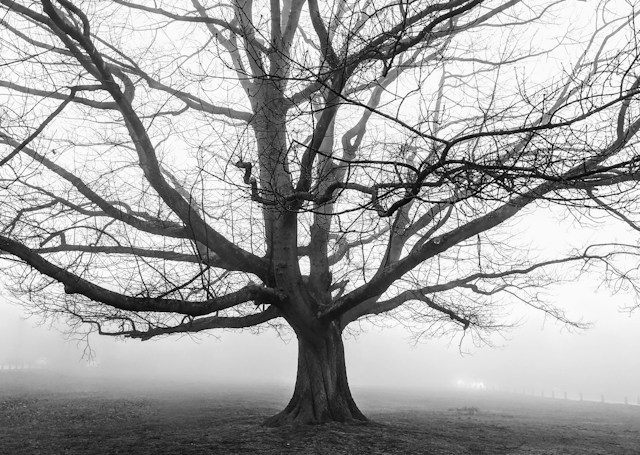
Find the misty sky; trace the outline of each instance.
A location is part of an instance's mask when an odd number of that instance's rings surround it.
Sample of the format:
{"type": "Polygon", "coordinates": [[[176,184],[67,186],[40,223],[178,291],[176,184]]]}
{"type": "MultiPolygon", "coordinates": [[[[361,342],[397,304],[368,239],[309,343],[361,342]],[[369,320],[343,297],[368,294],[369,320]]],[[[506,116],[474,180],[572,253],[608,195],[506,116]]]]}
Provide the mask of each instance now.
{"type": "MultiPolygon", "coordinates": [[[[635,295],[623,291],[613,296],[594,276],[586,276],[577,282],[570,282],[548,290],[547,300],[565,309],[570,319],[594,324],[587,331],[572,331],[523,304],[515,304],[509,307],[513,321],[518,321],[518,327],[491,339],[494,346],[475,347],[470,339],[424,339],[415,344],[407,331],[399,327],[384,330],[372,327],[356,338],[346,338],[347,369],[355,396],[359,386],[381,386],[401,390],[406,388],[452,386],[458,383],[483,382],[487,387],[510,391],[562,396],[565,391],[575,399],[581,391],[586,399],[599,400],[602,393],[608,401],[622,402],[625,396],[634,404],[640,395],[640,309],[631,314],[620,309],[634,305],[635,295]]],[[[214,385],[229,383],[294,385],[298,346],[293,338],[284,343],[272,330],[259,335],[243,332],[213,332],[198,339],[172,337],[144,342],[92,336],[91,341],[100,374],[130,374],[140,376],[210,383],[214,385]]],[[[597,224],[588,224],[557,209],[543,208],[527,212],[506,229],[527,249],[548,255],[602,241],[638,243],[638,233],[608,218],[597,224]]],[[[86,365],[83,355],[84,344],[67,340],[57,331],[37,326],[37,319],[23,319],[20,308],[11,305],[0,295],[0,362],[8,363],[18,358],[48,360],[50,368],[71,370],[86,365]]]]}
{"type": "MultiPolygon", "coordinates": [[[[602,392],[610,401],[622,401],[626,395],[634,404],[640,392],[640,312],[630,314],[619,309],[633,303],[633,295],[621,293],[612,297],[607,289],[597,289],[597,283],[586,280],[567,284],[551,292],[550,299],[564,307],[571,317],[594,323],[588,331],[570,331],[536,311],[520,306],[513,306],[514,316],[521,324],[503,337],[493,337],[494,347],[475,347],[457,337],[450,339],[426,339],[415,345],[403,328],[384,329],[372,328],[360,336],[346,339],[348,373],[356,395],[359,386],[386,386],[398,390],[417,387],[453,386],[458,382],[482,382],[489,388],[498,387],[504,390],[539,394],[562,396],[564,390],[575,399],[580,391],[588,399],[599,400],[602,392]]],[[[271,330],[257,336],[249,333],[214,332],[215,336],[205,336],[196,341],[186,337],[143,342],[132,340],[124,341],[94,336],[92,342],[101,373],[125,373],[220,384],[231,381],[253,384],[275,383],[293,386],[297,352],[295,340],[283,342],[271,330]]],[[[72,369],[86,365],[81,358],[84,345],[66,340],[58,331],[36,326],[36,319],[22,319],[19,308],[3,302],[0,306],[0,360],[19,357],[48,359],[50,368],[72,369]]],[[[548,239],[552,228],[555,239],[560,231],[552,227],[555,221],[538,219],[534,233],[548,239]]],[[[615,236],[615,228],[590,233],[594,235],[615,236]]]]}
{"type": "MultiPolygon", "coordinates": [[[[567,283],[548,291],[548,300],[564,308],[571,319],[594,324],[586,331],[572,331],[538,311],[516,303],[509,308],[518,326],[502,336],[492,337],[493,346],[476,347],[467,339],[460,343],[460,336],[449,339],[424,339],[415,344],[407,331],[400,327],[382,330],[374,326],[358,337],[346,339],[347,364],[350,381],[356,394],[358,386],[384,386],[398,389],[418,387],[453,386],[457,383],[483,382],[487,387],[512,391],[561,396],[566,391],[571,398],[582,392],[586,399],[599,400],[602,393],[610,401],[622,401],[626,395],[634,404],[640,395],[640,309],[631,314],[620,309],[633,305],[635,296],[621,291],[614,296],[593,277],[586,276],[578,282],[567,283]]],[[[198,339],[172,337],[144,342],[92,336],[91,342],[101,373],[126,373],[217,384],[230,382],[294,384],[297,348],[294,338],[284,342],[271,330],[258,334],[218,331],[198,339]]],[[[22,319],[20,307],[9,305],[5,299],[0,304],[0,362],[23,357],[29,359],[48,358],[50,368],[73,369],[87,364],[82,359],[84,344],[67,340],[57,331],[37,326],[37,319],[22,319]]],[[[637,236],[623,225],[607,220],[599,226],[586,226],[557,211],[539,209],[524,216],[509,229],[532,249],[545,253],[604,240],[637,242],[637,236]]]]}

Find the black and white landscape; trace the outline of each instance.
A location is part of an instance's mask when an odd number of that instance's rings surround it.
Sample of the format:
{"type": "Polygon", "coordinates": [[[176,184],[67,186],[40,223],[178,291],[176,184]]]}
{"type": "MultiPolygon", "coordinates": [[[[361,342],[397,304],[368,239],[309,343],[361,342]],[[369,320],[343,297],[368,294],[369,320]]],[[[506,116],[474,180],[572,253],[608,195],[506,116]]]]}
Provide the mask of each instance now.
{"type": "Polygon", "coordinates": [[[179,0],[0,0],[0,453],[28,453],[638,453],[640,245],[640,82],[639,5],[633,0],[391,0],[179,0]]]}

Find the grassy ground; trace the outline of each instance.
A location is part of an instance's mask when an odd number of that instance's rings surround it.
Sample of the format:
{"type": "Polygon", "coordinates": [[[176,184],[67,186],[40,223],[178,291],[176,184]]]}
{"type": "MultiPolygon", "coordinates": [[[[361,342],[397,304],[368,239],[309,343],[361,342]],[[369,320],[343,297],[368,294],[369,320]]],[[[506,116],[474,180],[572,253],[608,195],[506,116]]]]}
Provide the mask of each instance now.
{"type": "Polygon", "coordinates": [[[159,384],[90,377],[75,378],[42,372],[0,372],[0,454],[14,455],[61,454],[440,454],[581,454],[640,454],[640,407],[498,395],[485,393],[404,393],[354,389],[355,399],[373,422],[365,425],[345,425],[333,424],[309,427],[264,428],[260,421],[282,409],[290,391],[276,387],[267,389],[218,387],[205,388],[202,384],[159,384]]]}

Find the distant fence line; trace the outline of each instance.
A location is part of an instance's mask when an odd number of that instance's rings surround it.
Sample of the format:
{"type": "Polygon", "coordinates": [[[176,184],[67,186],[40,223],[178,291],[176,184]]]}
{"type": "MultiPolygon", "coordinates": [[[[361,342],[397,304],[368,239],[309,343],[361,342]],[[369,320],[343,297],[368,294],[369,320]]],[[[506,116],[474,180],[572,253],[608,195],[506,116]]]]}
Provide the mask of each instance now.
{"type": "Polygon", "coordinates": [[[41,369],[45,367],[40,365],[29,363],[7,363],[5,364],[0,364],[0,371],[18,370],[37,369],[41,369]]]}
{"type": "Polygon", "coordinates": [[[0,359],[0,371],[16,370],[39,369],[44,369],[50,367],[50,360],[45,357],[25,359],[26,358],[12,357],[0,359]]]}
{"type": "Polygon", "coordinates": [[[457,388],[465,389],[480,393],[488,391],[525,395],[535,397],[560,401],[564,400],[573,401],[598,402],[612,404],[621,404],[635,406],[640,406],[640,393],[622,393],[607,395],[603,393],[598,394],[594,393],[587,394],[580,391],[569,391],[556,388],[550,390],[532,387],[522,387],[518,388],[510,387],[501,387],[497,385],[486,385],[483,383],[468,382],[458,381],[456,384],[457,388]],[[482,386],[475,386],[480,383],[482,386]]]}
{"type": "MultiPolygon", "coordinates": [[[[518,390],[514,389],[508,389],[507,391],[524,395],[535,396],[542,398],[561,400],[578,401],[596,402],[612,404],[620,404],[640,406],[640,393],[635,395],[631,394],[624,395],[620,394],[612,395],[607,395],[603,393],[597,394],[586,394],[580,391],[575,391],[571,392],[565,391],[560,392],[556,390],[547,391],[543,389],[527,388],[523,388],[518,390]]],[[[505,391],[497,387],[493,390],[500,391],[505,391]]]]}
{"type": "MultiPolygon", "coordinates": [[[[65,363],[61,364],[44,357],[28,360],[12,358],[0,360],[0,373],[19,370],[45,370],[47,369],[64,367],[65,363]]],[[[95,360],[90,360],[83,364],[84,367],[90,368],[99,366],[99,362],[95,360]]]]}

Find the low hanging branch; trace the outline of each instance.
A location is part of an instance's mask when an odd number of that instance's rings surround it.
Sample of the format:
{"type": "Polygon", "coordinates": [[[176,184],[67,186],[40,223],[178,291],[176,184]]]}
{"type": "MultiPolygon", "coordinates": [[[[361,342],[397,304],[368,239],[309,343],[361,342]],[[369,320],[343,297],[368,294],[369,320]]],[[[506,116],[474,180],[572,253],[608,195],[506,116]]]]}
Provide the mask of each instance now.
{"type": "Polygon", "coordinates": [[[147,297],[133,297],[111,291],[57,266],[24,245],[0,235],[0,250],[19,258],[39,272],[52,278],[62,284],[66,294],[80,294],[92,300],[104,303],[119,310],[134,311],[171,312],[194,316],[203,315],[235,306],[240,303],[258,299],[276,304],[286,300],[286,296],[275,290],[265,287],[253,284],[248,285],[241,289],[223,296],[202,301],[194,302],[182,300],[147,297]]]}
{"type": "Polygon", "coordinates": [[[103,333],[103,334],[115,336],[123,336],[144,341],[151,339],[157,336],[184,333],[195,333],[207,330],[216,329],[237,329],[256,326],[280,317],[282,315],[275,306],[270,306],[260,312],[244,316],[231,316],[227,317],[219,316],[204,317],[196,318],[175,326],[165,327],[150,327],[146,330],[125,330],[112,333],[103,333]]]}

